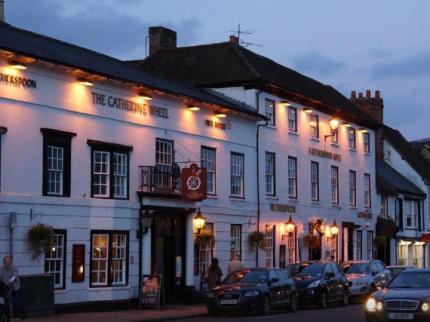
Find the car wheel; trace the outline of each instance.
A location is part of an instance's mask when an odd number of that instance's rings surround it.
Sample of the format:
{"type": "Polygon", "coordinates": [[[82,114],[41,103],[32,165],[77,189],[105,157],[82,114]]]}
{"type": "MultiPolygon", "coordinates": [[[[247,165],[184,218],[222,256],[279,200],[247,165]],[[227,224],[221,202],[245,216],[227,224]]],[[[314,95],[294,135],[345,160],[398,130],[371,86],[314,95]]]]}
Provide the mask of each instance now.
{"type": "Polygon", "coordinates": [[[0,315],[0,322],[7,322],[9,321],[8,318],[7,314],[5,312],[1,312],[0,315]]]}
{"type": "Polygon", "coordinates": [[[262,303],[261,313],[264,315],[269,315],[271,312],[271,304],[270,299],[266,294],[263,299],[263,305],[262,303]]]}
{"type": "Polygon", "coordinates": [[[349,293],[345,288],[342,294],[342,298],[340,302],[340,305],[343,306],[347,306],[349,302],[349,293]]]}
{"type": "Polygon", "coordinates": [[[296,312],[298,309],[298,302],[297,295],[294,293],[293,292],[290,299],[290,303],[288,309],[289,312],[296,312]]]}
{"type": "Polygon", "coordinates": [[[327,305],[327,296],[326,292],[322,290],[318,298],[318,307],[323,310],[326,309],[327,305]]]}

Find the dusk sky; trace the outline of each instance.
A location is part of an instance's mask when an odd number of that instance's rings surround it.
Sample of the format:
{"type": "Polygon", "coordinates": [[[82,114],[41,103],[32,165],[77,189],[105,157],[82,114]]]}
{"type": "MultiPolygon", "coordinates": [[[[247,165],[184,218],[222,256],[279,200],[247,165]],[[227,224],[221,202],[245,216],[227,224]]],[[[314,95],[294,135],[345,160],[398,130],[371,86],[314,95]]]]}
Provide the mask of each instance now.
{"type": "Polygon", "coordinates": [[[380,89],[385,103],[385,120],[388,125],[400,129],[408,139],[416,139],[430,136],[430,1],[372,0],[349,1],[341,0],[302,0],[298,1],[282,0],[220,0],[212,1],[190,0],[6,0],[6,21],[12,25],[79,45],[122,59],[136,59],[145,57],[145,38],[148,26],[161,25],[177,30],[179,46],[226,41],[239,22],[244,30],[252,31],[253,35],[243,35],[242,40],[263,46],[249,46],[248,48],[324,83],[332,85],[348,97],[351,90],[362,91],[380,89]]]}

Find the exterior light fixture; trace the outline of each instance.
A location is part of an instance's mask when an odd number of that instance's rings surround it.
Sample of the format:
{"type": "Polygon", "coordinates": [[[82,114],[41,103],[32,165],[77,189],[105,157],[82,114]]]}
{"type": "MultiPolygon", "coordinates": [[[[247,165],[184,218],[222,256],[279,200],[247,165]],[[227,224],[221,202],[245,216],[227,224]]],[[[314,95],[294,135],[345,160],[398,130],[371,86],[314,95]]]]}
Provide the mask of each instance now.
{"type": "Polygon", "coordinates": [[[81,85],[86,86],[93,86],[93,82],[91,82],[91,81],[87,79],[81,78],[82,79],[78,79],[78,81],[81,85]]]}
{"type": "Polygon", "coordinates": [[[280,102],[281,105],[286,107],[291,106],[291,103],[287,102],[289,101],[284,101],[284,100],[280,102]]]}
{"type": "Polygon", "coordinates": [[[152,100],[152,97],[144,93],[139,93],[139,97],[144,100],[148,101],[152,100]]]}
{"type": "Polygon", "coordinates": [[[219,118],[225,118],[227,115],[224,113],[216,113],[215,115],[219,118]]]}
{"type": "Polygon", "coordinates": [[[290,215],[289,219],[285,224],[285,232],[287,233],[286,235],[282,235],[282,240],[284,240],[288,238],[288,236],[290,236],[294,233],[296,226],[296,225],[293,221],[291,215],[290,215]]]}
{"type": "Polygon", "coordinates": [[[335,134],[333,132],[337,131],[340,122],[339,121],[337,118],[331,118],[329,121],[330,128],[332,132],[331,134],[327,135],[324,136],[325,140],[327,140],[327,138],[335,136],[335,134]]]}
{"type": "Polygon", "coordinates": [[[193,221],[194,227],[197,231],[197,234],[200,234],[200,232],[204,227],[206,223],[206,218],[201,214],[200,207],[197,211],[197,214],[193,217],[193,221]]]}
{"type": "Polygon", "coordinates": [[[200,109],[200,107],[196,106],[188,106],[188,109],[192,111],[199,111],[200,109]]]}
{"type": "Polygon", "coordinates": [[[308,107],[304,107],[306,108],[303,108],[303,112],[307,113],[308,114],[312,113],[312,109],[308,107]]]}
{"type": "Polygon", "coordinates": [[[152,224],[152,217],[150,213],[147,209],[143,210],[143,208],[140,212],[140,218],[141,232],[144,234],[146,234],[151,226],[152,224]]]}
{"type": "Polygon", "coordinates": [[[335,219],[333,223],[330,227],[330,232],[332,236],[337,236],[339,232],[339,228],[336,222],[336,221],[335,219]]]}
{"type": "Polygon", "coordinates": [[[344,122],[343,124],[344,126],[349,128],[349,127],[353,126],[348,122],[344,122]]]}
{"type": "Polygon", "coordinates": [[[368,133],[368,130],[364,128],[360,128],[359,131],[363,133],[368,133]]]}
{"type": "Polygon", "coordinates": [[[17,70],[26,70],[27,68],[27,66],[22,63],[21,63],[17,61],[10,61],[9,63],[9,67],[17,70]]]}

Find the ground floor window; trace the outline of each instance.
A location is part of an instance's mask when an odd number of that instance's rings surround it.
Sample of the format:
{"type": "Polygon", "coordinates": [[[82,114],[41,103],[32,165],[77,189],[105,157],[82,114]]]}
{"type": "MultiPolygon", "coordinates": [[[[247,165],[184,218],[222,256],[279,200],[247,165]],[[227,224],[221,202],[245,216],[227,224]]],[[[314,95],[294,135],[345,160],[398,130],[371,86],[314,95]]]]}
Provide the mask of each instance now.
{"type": "Polygon", "coordinates": [[[373,233],[372,231],[368,231],[367,234],[367,244],[366,242],[367,248],[367,259],[369,260],[373,259],[373,233]]]}
{"type": "Polygon", "coordinates": [[[355,259],[357,260],[361,260],[362,258],[362,232],[361,230],[357,230],[356,233],[356,254],[355,259]]]}
{"type": "Polygon", "coordinates": [[[330,259],[334,259],[332,260],[336,262],[338,261],[338,236],[336,235],[337,236],[328,237],[327,240],[328,244],[329,254],[330,259]]]}
{"type": "Polygon", "coordinates": [[[400,243],[398,246],[398,265],[406,265],[410,264],[408,262],[409,243],[405,243],[401,242],[400,243]]]}
{"type": "MultiPolygon", "coordinates": [[[[207,272],[210,265],[213,257],[213,253],[214,245],[212,240],[201,243],[197,242],[195,246],[195,275],[204,274],[207,272]]],[[[206,223],[204,229],[203,227],[202,233],[214,236],[214,223],[206,223]]]]}
{"type": "Polygon", "coordinates": [[[55,289],[65,289],[65,272],[66,250],[66,230],[54,230],[54,234],[50,248],[46,251],[45,256],[45,273],[53,275],[54,285],[55,289]]]}
{"type": "Polygon", "coordinates": [[[288,235],[288,261],[290,264],[296,262],[296,248],[297,236],[296,232],[294,232],[288,235]]]}
{"type": "Polygon", "coordinates": [[[275,250],[275,226],[271,225],[267,225],[266,227],[265,236],[265,266],[268,268],[275,266],[275,258],[274,254],[275,250]]]}
{"type": "Polygon", "coordinates": [[[424,268],[424,261],[423,263],[424,257],[424,250],[423,252],[424,245],[423,247],[424,244],[420,242],[418,242],[412,246],[412,255],[413,253],[412,261],[412,265],[416,268],[424,268]]]}
{"type": "Polygon", "coordinates": [[[233,259],[242,260],[242,249],[241,245],[242,241],[242,226],[237,224],[232,224],[230,233],[231,237],[230,254],[230,259],[233,260],[233,259]]]}
{"type": "Polygon", "coordinates": [[[129,244],[128,232],[114,231],[91,231],[91,271],[90,286],[94,287],[99,286],[112,286],[127,285],[128,281],[128,242],[129,244]]]}

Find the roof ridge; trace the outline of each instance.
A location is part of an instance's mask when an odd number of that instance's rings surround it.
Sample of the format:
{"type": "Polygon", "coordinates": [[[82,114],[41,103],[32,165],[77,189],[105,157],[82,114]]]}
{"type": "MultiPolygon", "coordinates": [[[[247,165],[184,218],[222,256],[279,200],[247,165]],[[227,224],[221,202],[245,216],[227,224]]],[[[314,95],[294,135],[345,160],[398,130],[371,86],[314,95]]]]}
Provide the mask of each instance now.
{"type": "Polygon", "coordinates": [[[261,74],[253,67],[251,62],[247,59],[241,51],[243,48],[243,50],[247,50],[253,53],[253,52],[247,49],[246,49],[242,46],[230,43],[230,47],[232,48],[234,53],[239,57],[251,73],[252,74],[257,78],[260,79],[262,78],[261,74]]]}

